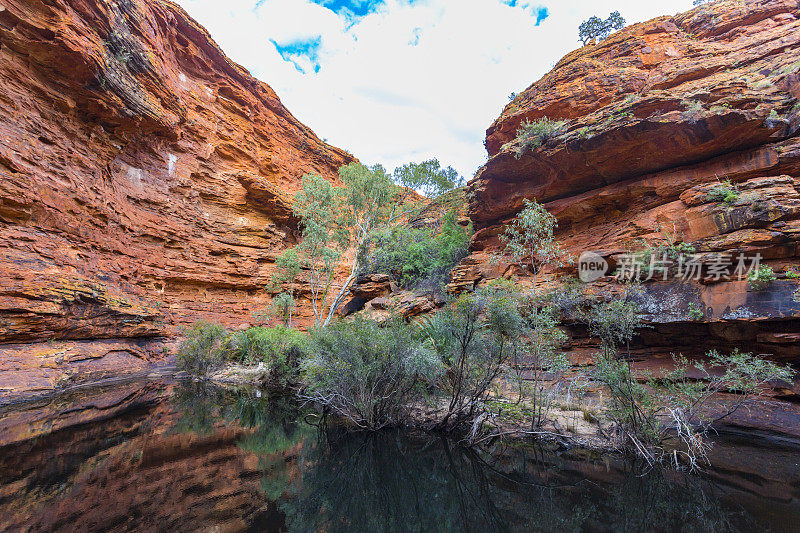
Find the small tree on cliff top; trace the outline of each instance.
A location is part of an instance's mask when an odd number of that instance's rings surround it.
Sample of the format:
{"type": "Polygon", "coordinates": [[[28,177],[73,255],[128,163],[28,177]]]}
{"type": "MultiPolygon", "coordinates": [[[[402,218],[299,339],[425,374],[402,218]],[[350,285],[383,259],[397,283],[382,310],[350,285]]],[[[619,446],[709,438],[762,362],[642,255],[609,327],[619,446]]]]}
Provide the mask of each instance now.
{"type": "Polygon", "coordinates": [[[607,19],[603,20],[596,16],[592,17],[580,24],[579,29],[579,38],[584,46],[594,39],[602,40],[608,37],[613,31],[621,29],[625,26],[625,19],[620,15],[619,11],[613,11],[607,19]]]}

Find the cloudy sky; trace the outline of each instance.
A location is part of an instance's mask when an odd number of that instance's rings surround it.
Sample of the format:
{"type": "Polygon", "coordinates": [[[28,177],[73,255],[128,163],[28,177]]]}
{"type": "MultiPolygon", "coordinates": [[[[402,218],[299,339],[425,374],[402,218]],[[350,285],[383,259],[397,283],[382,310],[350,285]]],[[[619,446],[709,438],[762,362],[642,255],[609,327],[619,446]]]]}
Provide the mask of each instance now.
{"type": "Polygon", "coordinates": [[[485,130],[502,110],[511,92],[521,91],[549,70],[564,54],[578,47],[577,26],[592,14],[604,17],[616,9],[631,23],[690,9],[693,0],[662,0],[654,3],[637,0],[182,0],[177,0],[194,18],[204,25],[230,58],[248,68],[254,76],[270,84],[293,114],[329,142],[350,151],[366,164],[381,162],[389,169],[406,162],[438,157],[443,164],[450,164],[469,179],[486,158],[483,142],[485,130]]]}

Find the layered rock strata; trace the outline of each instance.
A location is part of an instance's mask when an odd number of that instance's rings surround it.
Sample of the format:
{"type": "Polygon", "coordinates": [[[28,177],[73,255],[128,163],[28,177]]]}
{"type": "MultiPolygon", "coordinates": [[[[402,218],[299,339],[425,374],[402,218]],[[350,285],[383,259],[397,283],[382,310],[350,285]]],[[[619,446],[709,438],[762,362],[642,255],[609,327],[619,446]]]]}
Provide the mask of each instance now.
{"type": "MultiPolygon", "coordinates": [[[[800,306],[795,272],[800,272],[800,23],[800,4],[794,0],[725,0],[706,4],[688,12],[626,27],[598,44],[591,44],[566,55],[551,71],[512,100],[487,131],[485,144],[490,157],[469,185],[469,212],[476,228],[471,255],[454,270],[451,290],[465,290],[494,277],[523,275],[508,264],[492,264],[488,258],[501,248],[497,235],[520,210],[524,199],[535,198],[559,219],[557,237],[574,257],[591,250],[609,261],[611,273],[624,253],[657,246],[692,249],[704,267],[700,280],[657,279],[643,282],[645,318],[653,325],[640,336],[643,354],[739,347],[787,360],[800,361],[800,306]],[[732,274],[730,279],[716,279],[707,272],[720,253],[735,262],[738,255],[759,256],[777,273],[777,280],[757,289],[732,274]],[[559,122],[541,145],[523,150],[516,130],[526,121],[537,122],[545,117],[559,122]],[[713,192],[728,187],[727,180],[737,193],[723,202],[713,192]]],[[[588,286],[587,291],[616,290],[616,279],[606,275],[588,286]]],[[[595,349],[576,329],[574,354],[595,349]]],[[[569,272],[548,272],[548,288],[559,287],[551,281],[569,272]]]]}
{"type": "MultiPolygon", "coordinates": [[[[4,0],[0,6],[0,210],[0,393],[22,387],[49,388],[82,365],[104,374],[137,367],[164,357],[162,342],[201,317],[234,327],[250,320],[250,312],[265,307],[271,298],[264,289],[277,254],[297,240],[290,204],[304,174],[316,173],[335,181],[337,168],[353,160],[349,154],[323,142],[284,107],[273,90],[227,58],[206,32],[178,6],[166,0],[4,0]]],[[[311,313],[301,304],[300,322],[311,313]]]]}

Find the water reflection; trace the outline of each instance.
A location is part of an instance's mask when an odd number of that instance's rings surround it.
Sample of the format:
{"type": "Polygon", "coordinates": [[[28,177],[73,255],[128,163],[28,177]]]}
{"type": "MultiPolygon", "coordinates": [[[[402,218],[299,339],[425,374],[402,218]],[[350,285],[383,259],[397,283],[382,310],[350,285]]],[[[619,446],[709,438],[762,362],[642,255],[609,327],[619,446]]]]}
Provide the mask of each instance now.
{"type": "Polygon", "coordinates": [[[271,398],[250,389],[232,390],[192,383],[151,383],[96,391],[85,396],[0,414],[0,482],[0,530],[17,531],[327,531],[706,531],[753,530],[796,531],[800,513],[800,469],[797,448],[754,448],[749,441],[718,445],[720,466],[701,476],[647,469],[609,454],[512,446],[483,450],[464,449],[439,436],[386,431],[374,434],[348,434],[335,426],[317,428],[308,410],[285,398],[271,398]]]}
{"type": "MultiPolygon", "coordinates": [[[[481,451],[457,447],[445,438],[388,431],[370,434],[353,434],[332,428],[317,428],[302,421],[305,413],[295,404],[284,399],[258,397],[246,391],[225,394],[222,403],[211,410],[254,431],[240,440],[239,447],[257,455],[263,475],[261,485],[265,498],[277,501],[288,531],[523,531],[533,529],[551,531],[731,531],[748,527],[748,518],[738,507],[723,506],[714,486],[694,476],[653,469],[617,458],[587,456],[576,452],[559,454],[529,446],[481,451]]],[[[188,392],[175,398],[192,398],[188,404],[195,408],[199,399],[216,397],[188,392]]],[[[184,419],[196,420],[201,417],[192,413],[184,419]]]]}

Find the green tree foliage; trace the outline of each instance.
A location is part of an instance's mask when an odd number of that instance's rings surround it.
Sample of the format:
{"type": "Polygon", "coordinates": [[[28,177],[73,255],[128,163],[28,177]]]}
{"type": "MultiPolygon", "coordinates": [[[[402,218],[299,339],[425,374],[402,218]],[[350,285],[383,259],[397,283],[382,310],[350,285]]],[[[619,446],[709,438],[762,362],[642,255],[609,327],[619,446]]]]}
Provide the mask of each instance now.
{"type": "Polygon", "coordinates": [[[595,301],[591,307],[583,313],[583,319],[589,326],[590,333],[600,338],[602,347],[606,356],[614,358],[618,354],[618,350],[621,345],[628,345],[635,335],[637,330],[645,326],[640,316],[640,309],[637,303],[632,299],[630,293],[619,297],[612,297],[595,301]]]}
{"type": "Polygon", "coordinates": [[[374,249],[365,270],[369,272],[380,272],[387,273],[404,288],[412,288],[424,283],[435,291],[439,291],[445,282],[450,271],[457,263],[467,255],[472,226],[465,228],[456,223],[456,214],[451,211],[445,216],[439,229],[427,227],[417,228],[405,225],[398,225],[378,234],[374,239],[374,249]]]}
{"type": "Polygon", "coordinates": [[[608,387],[610,397],[607,413],[624,439],[631,443],[635,451],[652,463],[667,457],[678,466],[685,463],[694,468],[701,462],[707,461],[706,454],[710,446],[707,436],[714,423],[731,415],[743,406],[753,404],[770,382],[778,380],[790,381],[795,373],[790,367],[778,365],[752,354],[736,350],[724,355],[716,351],[709,352],[706,356],[707,361],[691,361],[680,355],[674,357],[675,368],[657,379],[646,375],[637,379],[633,376],[629,365],[619,360],[604,355],[597,361],[595,376],[608,387]],[[667,454],[662,446],[665,440],[677,437],[681,445],[667,454]],[[718,392],[727,392],[725,399],[719,399],[718,392]],[[641,378],[648,378],[644,384],[641,378]]]}
{"type": "MultiPolygon", "coordinates": [[[[537,292],[537,274],[545,266],[558,268],[569,259],[553,235],[558,221],[540,204],[526,199],[524,203],[525,207],[506,229],[500,238],[505,245],[505,253],[517,263],[530,269],[533,276],[533,289],[528,301],[527,309],[530,323],[530,351],[532,360],[540,369],[551,370],[563,370],[566,366],[565,360],[557,355],[557,347],[563,340],[562,333],[555,327],[557,323],[556,312],[552,307],[542,307],[537,292]]],[[[542,379],[537,375],[533,385],[532,396],[534,407],[533,425],[541,425],[552,399],[549,389],[546,389],[542,379]]]]}
{"type": "Polygon", "coordinates": [[[221,365],[226,359],[229,348],[229,335],[226,329],[219,325],[204,321],[199,321],[186,331],[184,339],[179,346],[177,353],[177,361],[178,367],[192,374],[203,375],[221,365]]]}
{"type": "Polygon", "coordinates": [[[515,158],[519,160],[526,151],[533,150],[543,145],[550,139],[559,134],[567,122],[551,120],[547,116],[533,122],[528,120],[521,123],[517,131],[517,137],[518,145],[515,151],[515,158]]]}
{"type": "Polygon", "coordinates": [[[283,326],[269,327],[252,327],[233,335],[230,342],[231,358],[237,361],[247,364],[258,362],[266,363],[272,384],[281,385],[296,380],[301,359],[306,355],[308,348],[308,340],[306,334],[294,329],[283,326]]]}
{"type": "Polygon", "coordinates": [[[285,327],[291,327],[293,309],[295,308],[296,303],[290,292],[283,292],[273,297],[269,307],[270,315],[274,316],[278,316],[285,327]]]}
{"type": "Polygon", "coordinates": [[[589,324],[590,331],[601,339],[603,353],[599,354],[593,372],[594,378],[607,387],[609,394],[606,414],[614,422],[616,430],[635,452],[652,463],[663,459],[665,455],[663,444],[667,439],[677,437],[682,444],[668,456],[677,464],[685,462],[693,469],[700,460],[705,460],[709,444],[707,434],[713,423],[730,415],[760,396],[765,386],[776,380],[789,380],[795,374],[789,367],[777,365],[757,356],[737,350],[724,356],[713,350],[706,355],[706,361],[691,361],[680,355],[674,357],[674,369],[655,378],[646,373],[635,376],[627,359],[619,357],[619,347],[630,342],[637,330],[643,326],[638,307],[629,295],[593,302],[582,318],[589,324]],[[728,393],[724,400],[718,398],[718,393],[724,391],[728,393]]]}
{"type": "MultiPolygon", "coordinates": [[[[509,365],[519,361],[528,330],[526,319],[521,312],[517,293],[508,287],[493,285],[479,288],[473,293],[463,294],[434,316],[423,320],[420,324],[420,328],[437,352],[443,363],[449,367],[442,382],[442,391],[448,399],[446,416],[437,424],[440,429],[457,428],[480,419],[485,412],[485,405],[489,391],[509,365]]],[[[474,426],[472,438],[478,428],[474,426]]]]}
{"type": "Polygon", "coordinates": [[[708,192],[707,199],[709,201],[722,202],[730,205],[734,205],[739,200],[740,194],[738,186],[728,180],[724,180],[714,187],[708,192]]]}
{"type": "Polygon", "coordinates": [[[451,167],[442,168],[440,163],[436,158],[418,163],[409,163],[395,169],[393,176],[396,183],[402,187],[416,191],[428,198],[435,198],[464,184],[464,180],[459,175],[457,171],[451,167]]]}
{"type": "Polygon", "coordinates": [[[568,259],[567,255],[561,248],[554,236],[554,232],[557,227],[557,219],[538,202],[525,199],[523,209],[513,221],[506,228],[500,239],[505,245],[505,252],[514,261],[530,269],[533,276],[534,292],[536,288],[536,276],[543,267],[548,266],[555,268],[563,266],[568,259]]]}
{"type": "Polygon", "coordinates": [[[457,172],[450,167],[443,169],[436,159],[420,163],[414,163],[398,168],[393,177],[380,165],[369,167],[353,162],[339,169],[342,187],[335,187],[319,176],[306,176],[303,180],[303,190],[296,196],[294,212],[301,220],[303,240],[297,248],[301,266],[309,271],[312,303],[317,325],[325,326],[330,323],[338,307],[345,298],[367,255],[366,249],[374,234],[390,227],[416,207],[408,199],[413,187],[429,194],[441,194],[460,182],[457,172]],[[326,317],[324,309],[331,287],[335,267],[345,251],[355,249],[349,268],[349,275],[332,301],[326,317]]]}
{"type": "Polygon", "coordinates": [[[294,286],[297,279],[301,272],[301,258],[296,249],[287,249],[278,256],[275,262],[275,270],[272,275],[269,288],[276,290],[282,289],[284,285],[289,284],[289,290],[274,297],[272,303],[272,311],[281,318],[285,326],[291,327],[293,310],[296,305],[294,295],[294,286]]]}
{"type": "Polygon", "coordinates": [[[343,227],[349,228],[349,244],[357,250],[353,257],[348,276],[332,303],[325,324],[330,322],[336,310],[347,294],[352,283],[361,269],[366,255],[366,250],[374,234],[385,228],[390,227],[416,207],[413,203],[408,201],[408,192],[412,189],[419,190],[428,197],[439,196],[461,183],[458,173],[451,167],[442,169],[438,160],[433,159],[419,163],[411,163],[396,169],[393,176],[388,175],[382,166],[376,165],[370,168],[354,163],[341,168],[339,172],[343,185],[339,210],[340,222],[343,227]],[[399,192],[395,182],[402,186],[399,192]]]}
{"type": "Polygon", "coordinates": [[[762,265],[751,271],[748,277],[748,286],[753,290],[764,290],[769,284],[777,279],[776,275],[771,266],[762,265]]]}
{"type": "Polygon", "coordinates": [[[552,306],[539,307],[539,303],[530,298],[525,298],[527,305],[523,307],[526,317],[526,336],[523,344],[525,359],[516,361],[516,368],[528,367],[529,371],[524,383],[521,375],[517,376],[520,394],[520,398],[529,397],[531,408],[531,424],[534,429],[541,427],[547,422],[549,413],[556,396],[562,385],[563,373],[570,367],[570,363],[563,351],[562,346],[567,340],[567,336],[560,327],[559,315],[552,306]]]}
{"type": "Polygon", "coordinates": [[[584,46],[594,39],[602,40],[608,37],[613,31],[618,30],[624,27],[626,23],[624,18],[620,15],[619,11],[613,11],[607,19],[603,20],[596,16],[594,16],[583,22],[579,27],[579,39],[584,46]]]}
{"type": "Polygon", "coordinates": [[[362,249],[372,233],[391,221],[398,213],[394,183],[383,167],[378,165],[369,168],[357,163],[352,163],[341,168],[339,172],[343,187],[338,190],[339,201],[335,205],[336,212],[334,217],[346,236],[348,245],[353,246],[356,251],[351,261],[348,277],[332,302],[324,325],[329,324],[336,310],[347,294],[351,285],[358,273],[364,256],[362,249]]]}
{"type": "Polygon", "coordinates": [[[324,328],[314,329],[311,334],[310,357],[305,360],[303,367],[308,384],[305,397],[347,419],[357,428],[371,430],[400,425],[406,422],[406,412],[411,402],[421,396],[426,388],[437,380],[441,371],[441,364],[433,351],[418,341],[416,329],[401,320],[394,320],[382,326],[371,320],[356,319],[351,321],[337,321],[324,328]]]}
{"type": "Polygon", "coordinates": [[[302,181],[302,190],[296,195],[293,212],[301,221],[302,242],[296,247],[301,266],[308,272],[308,283],[310,288],[312,308],[315,316],[315,325],[322,325],[324,318],[324,306],[331,288],[335,269],[342,254],[348,245],[349,231],[341,222],[340,203],[340,193],[329,181],[317,175],[306,175],[302,181]]]}

